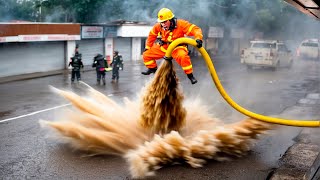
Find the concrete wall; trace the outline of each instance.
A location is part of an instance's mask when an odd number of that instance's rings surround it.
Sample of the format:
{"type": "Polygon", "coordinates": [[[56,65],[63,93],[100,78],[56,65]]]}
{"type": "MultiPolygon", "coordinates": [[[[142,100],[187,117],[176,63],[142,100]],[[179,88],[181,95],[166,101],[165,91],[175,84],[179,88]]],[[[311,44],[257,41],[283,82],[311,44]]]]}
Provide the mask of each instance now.
{"type": "MultiPolygon", "coordinates": [[[[68,67],[69,62],[71,59],[71,57],[73,57],[75,52],[76,42],[74,41],[67,41],[66,44],[66,57],[65,62],[66,66],[64,67],[68,67]]],[[[69,69],[72,68],[70,65],[69,69]]]]}
{"type": "Polygon", "coordinates": [[[105,52],[106,58],[109,64],[111,63],[113,56],[113,45],[114,47],[113,42],[113,38],[106,38],[105,41],[105,52]]]}
{"type": "Polygon", "coordinates": [[[141,38],[132,38],[132,60],[137,61],[142,59],[141,56],[141,38]]]}

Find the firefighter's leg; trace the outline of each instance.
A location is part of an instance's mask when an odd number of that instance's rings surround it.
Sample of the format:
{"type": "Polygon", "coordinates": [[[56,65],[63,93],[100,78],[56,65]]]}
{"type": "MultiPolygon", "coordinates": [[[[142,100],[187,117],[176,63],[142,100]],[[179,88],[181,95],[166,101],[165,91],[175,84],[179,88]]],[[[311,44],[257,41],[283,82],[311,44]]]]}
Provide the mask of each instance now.
{"type": "Polygon", "coordinates": [[[101,75],[99,70],[96,70],[97,80],[97,84],[100,85],[100,83],[101,75]]]}
{"type": "Polygon", "coordinates": [[[117,68],[115,74],[116,72],[115,76],[116,74],[116,81],[120,80],[119,79],[119,68],[117,68]]]}
{"type": "Polygon", "coordinates": [[[197,83],[197,81],[193,75],[193,70],[191,60],[189,54],[188,56],[188,51],[187,47],[183,46],[179,46],[173,50],[172,55],[172,56],[182,68],[187,75],[191,82],[193,84],[197,83]]]}
{"type": "Polygon", "coordinates": [[[115,68],[113,68],[112,71],[112,79],[111,83],[114,83],[115,81],[115,77],[116,79],[115,74],[115,68]]]}
{"type": "Polygon", "coordinates": [[[148,69],[147,71],[143,72],[142,73],[142,74],[147,75],[152,74],[150,73],[155,73],[157,69],[157,65],[156,60],[163,58],[163,57],[165,54],[165,52],[163,51],[161,51],[161,47],[158,45],[153,45],[151,48],[143,53],[143,60],[145,65],[148,69]]]}
{"type": "Polygon", "coordinates": [[[81,77],[80,70],[77,70],[76,73],[77,81],[80,81],[81,79],[81,77]]]}
{"type": "Polygon", "coordinates": [[[102,80],[104,86],[106,84],[105,77],[105,71],[100,71],[100,72],[102,76],[102,80]]]}
{"type": "Polygon", "coordinates": [[[74,82],[75,78],[75,72],[76,71],[72,70],[71,75],[71,82],[74,82]]]}

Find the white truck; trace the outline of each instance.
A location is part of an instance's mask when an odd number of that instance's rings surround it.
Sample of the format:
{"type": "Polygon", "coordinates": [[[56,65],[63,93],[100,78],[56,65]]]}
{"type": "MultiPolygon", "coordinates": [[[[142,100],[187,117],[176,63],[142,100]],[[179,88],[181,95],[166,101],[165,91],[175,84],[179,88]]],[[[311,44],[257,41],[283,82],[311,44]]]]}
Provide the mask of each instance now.
{"type": "Polygon", "coordinates": [[[318,39],[306,39],[308,40],[304,40],[299,46],[297,50],[297,57],[300,59],[309,59],[320,60],[320,40],[318,39]]]}
{"type": "Polygon", "coordinates": [[[250,47],[242,50],[241,53],[240,59],[242,64],[246,65],[248,69],[250,69],[254,67],[267,67],[271,68],[275,70],[279,67],[286,67],[291,68],[291,67],[293,63],[293,57],[291,51],[287,49],[286,45],[283,42],[275,40],[256,40],[254,41],[250,41],[250,47]]]}

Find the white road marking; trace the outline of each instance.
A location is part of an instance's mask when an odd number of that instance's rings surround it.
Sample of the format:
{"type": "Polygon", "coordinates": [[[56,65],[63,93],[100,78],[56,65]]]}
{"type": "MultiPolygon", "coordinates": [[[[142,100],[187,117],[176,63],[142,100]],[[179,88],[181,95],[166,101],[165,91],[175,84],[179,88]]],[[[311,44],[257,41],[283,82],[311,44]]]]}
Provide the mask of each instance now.
{"type": "Polygon", "coordinates": [[[49,111],[55,109],[56,109],[67,106],[71,105],[71,103],[67,104],[65,104],[63,105],[57,106],[50,108],[38,111],[33,112],[28,114],[15,117],[2,120],[0,120],[0,123],[6,122],[21,118],[37,114],[42,112],[49,111]]]}

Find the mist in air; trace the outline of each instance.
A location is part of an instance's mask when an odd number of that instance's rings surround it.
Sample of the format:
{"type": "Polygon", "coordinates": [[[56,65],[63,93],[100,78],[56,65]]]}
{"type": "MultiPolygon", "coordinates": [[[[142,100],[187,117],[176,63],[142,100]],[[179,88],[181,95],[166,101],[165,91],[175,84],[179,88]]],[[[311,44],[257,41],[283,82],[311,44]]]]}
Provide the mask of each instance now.
{"type": "Polygon", "coordinates": [[[185,19],[200,26],[203,30],[206,37],[209,27],[222,27],[225,31],[226,37],[230,32],[231,28],[243,29],[246,31],[245,38],[249,39],[254,37],[257,33],[263,34],[263,38],[300,41],[311,37],[315,38],[319,37],[320,22],[316,19],[300,12],[283,0],[264,0],[260,1],[244,0],[216,0],[212,1],[208,0],[198,1],[193,0],[177,1],[164,0],[162,1],[153,0],[149,1],[143,0],[126,0],[121,2],[114,0],[103,1],[73,2],[64,2],[25,0],[14,1],[14,0],[0,2],[0,21],[3,22],[18,20],[37,22],[53,22],[96,23],[106,23],[117,20],[136,21],[143,21],[151,24],[156,23],[157,13],[161,8],[166,7],[172,9],[176,17],[185,19]]]}

